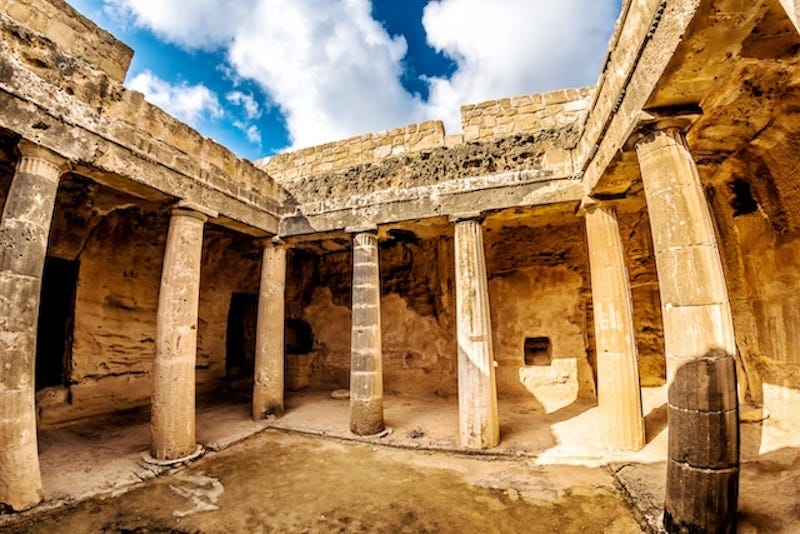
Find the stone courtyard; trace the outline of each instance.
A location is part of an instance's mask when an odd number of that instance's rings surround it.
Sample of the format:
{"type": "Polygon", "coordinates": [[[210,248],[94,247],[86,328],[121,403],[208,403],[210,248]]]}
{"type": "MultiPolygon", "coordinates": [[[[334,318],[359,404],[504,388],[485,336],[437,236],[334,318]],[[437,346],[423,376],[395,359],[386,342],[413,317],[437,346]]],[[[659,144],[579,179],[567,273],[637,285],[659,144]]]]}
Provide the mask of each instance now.
{"type": "Polygon", "coordinates": [[[800,160],[800,4],[795,0],[625,0],[597,85],[465,105],[461,110],[462,134],[447,133],[440,121],[409,125],[249,162],[201,135],[122,85],[134,51],[60,0],[0,0],[0,491],[0,526],[21,531],[336,531],[547,531],[792,532],[800,529],[800,296],[800,208],[796,175],[800,160]]]}

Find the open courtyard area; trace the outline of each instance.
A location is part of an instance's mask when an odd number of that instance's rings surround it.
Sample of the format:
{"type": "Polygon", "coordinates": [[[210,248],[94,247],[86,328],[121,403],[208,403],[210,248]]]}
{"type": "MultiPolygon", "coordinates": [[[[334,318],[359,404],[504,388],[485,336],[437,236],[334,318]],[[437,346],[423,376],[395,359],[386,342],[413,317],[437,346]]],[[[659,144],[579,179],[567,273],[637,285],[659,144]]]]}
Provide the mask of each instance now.
{"type": "Polygon", "coordinates": [[[800,533],[800,0],[236,0],[0,0],[0,529],[19,533],[492,532],[731,534],[800,533]],[[548,84],[504,84],[521,73],[548,84]],[[581,64],[582,78],[557,77],[581,64]]]}

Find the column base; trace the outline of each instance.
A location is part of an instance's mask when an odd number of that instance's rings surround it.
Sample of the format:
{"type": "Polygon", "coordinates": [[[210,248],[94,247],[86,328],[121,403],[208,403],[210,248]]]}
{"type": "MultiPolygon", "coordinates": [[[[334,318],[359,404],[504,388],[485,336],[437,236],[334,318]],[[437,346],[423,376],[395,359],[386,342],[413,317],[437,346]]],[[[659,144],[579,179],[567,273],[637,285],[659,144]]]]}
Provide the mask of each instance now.
{"type": "Polygon", "coordinates": [[[165,459],[163,460],[153,457],[149,451],[145,451],[141,453],[141,458],[146,464],[161,467],[173,467],[196,460],[203,456],[205,454],[205,450],[202,445],[197,444],[194,452],[186,456],[175,459],[165,459]]]}
{"type": "Polygon", "coordinates": [[[385,423],[383,419],[383,399],[379,398],[364,400],[356,400],[351,397],[350,412],[350,431],[354,434],[361,436],[373,436],[382,433],[385,429],[385,423]]]}

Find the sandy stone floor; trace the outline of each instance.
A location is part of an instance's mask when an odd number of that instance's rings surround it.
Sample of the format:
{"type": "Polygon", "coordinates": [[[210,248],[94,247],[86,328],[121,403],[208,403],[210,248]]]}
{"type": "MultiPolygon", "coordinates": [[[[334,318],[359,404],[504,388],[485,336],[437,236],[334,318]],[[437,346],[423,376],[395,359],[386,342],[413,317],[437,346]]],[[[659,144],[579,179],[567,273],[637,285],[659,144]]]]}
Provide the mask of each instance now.
{"type": "Polygon", "coordinates": [[[131,533],[246,532],[406,532],[410,533],[521,532],[597,532],[618,533],[641,532],[637,522],[614,486],[613,479],[606,469],[566,466],[540,466],[528,459],[489,460],[443,452],[424,452],[285,433],[278,430],[269,430],[219,453],[209,455],[183,471],[151,481],[123,496],[88,500],[72,508],[36,518],[9,528],[10,532],[42,533],[121,532],[131,533]]]}
{"type": "MultiPolygon", "coordinates": [[[[634,503],[635,516],[657,527],[663,503],[666,445],[666,411],[663,388],[643,389],[648,445],[640,452],[611,454],[603,448],[595,405],[578,403],[549,414],[533,399],[500,402],[502,445],[487,452],[465,454],[458,444],[457,399],[386,396],[385,419],[392,432],[379,438],[357,438],[348,432],[348,401],[331,399],[330,392],[306,392],[289,394],[284,418],[256,423],[250,420],[246,396],[204,399],[197,408],[197,437],[209,453],[186,470],[166,474],[140,461],[149,439],[147,409],[40,432],[40,451],[46,503],[25,514],[0,517],[0,530],[64,532],[215,532],[230,524],[232,532],[252,531],[252,524],[279,531],[445,531],[490,518],[486,532],[525,531],[544,525],[541,531],[638,532],[635,522],[603,523],[592,506],[610,507],[618,517],[633,518],[621,498],[634,503]],[[178,517],[188,503],[202,507],[218,506],[222,509],[178,517]],[[119,495],[133,488],[132,498],[97,500],[98,496],[119,495]],[[503,509],[502,520],[491,511],[503,509]],[[51,512],[56,519],[38,519],[51,512]]],[[[743,466],[740,499],[741,532],[800,532],[800,446],[798,429],[771,421],[742,425],[743,466]]]]}

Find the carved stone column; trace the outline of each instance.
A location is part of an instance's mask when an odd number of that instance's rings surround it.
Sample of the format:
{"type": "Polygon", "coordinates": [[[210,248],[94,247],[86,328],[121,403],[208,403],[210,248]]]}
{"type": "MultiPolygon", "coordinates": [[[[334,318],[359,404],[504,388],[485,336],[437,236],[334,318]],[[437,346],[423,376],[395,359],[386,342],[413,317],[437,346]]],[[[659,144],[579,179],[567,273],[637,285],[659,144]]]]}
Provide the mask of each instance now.
{"type": "Polygon", "coordinates": [[[353,433],[359,435],[373,435],[382,432],[385,428],[383,413],[383,390],[380,291],[378,240],[376,230],[355,232],[353,242],[352,318],[350,398],[350,428],[353,433]]]}
{"type": "Polygon", "coordinates": [[[260,286],[259,290],[252,414],[254,421],[272,415],[280,417],[284,412],[284,327],[286,260],[286,247],[280,240],[264,240],[263,245],[260,286]]]}
{"type": "Polygon", "coordinates": [[[199,294],[204,224],[207,220],[207,214],[187,203],[181,203],[172,211],[163,266],[156,327],[156,351],[152,373],[151,456],[158,461],[178,462],[193,456],[201,451],[195,440],[195,374],[199,294]]]}
{"type": "Polygon", "coordinates": [[[597,360],[598,402],[603,428],[604,441],[609,448],[615,450],[638,450],[644,446],[645,438],[638,365],[638,356],[634,331],[632,300],[628,272],[625,265],[625,257],[616,214],[614,208],[604,204],[594,203],[585,207],[586,230],[590,263],[597,360]]]}
{"type": "Polygon", "coordinates": [[[649,212],[661,295],[669,389],[669,451],[666,498],[665,528],[669,531],[727,532],[735,530],[739,469],[738,403],[736,390],[735,345],[732,315],[714,229],[697,168],[682,134],[676,128],[654,131],[638,141],[636,146],[649,212]]]}
{"type": "Polygon", "coordinates": [[[460,440],[463,446],[476,449],[492,448],[499,444],[499,423],[491,322],[489,303],[488,284],[484,252],[483,233],[480,221],[477,216],[451,217],[455,224],[455,246],[456,310],[458,358],[458,373],[460,440]]]}
{"type": "Polygon", "coordinates": [[[17,147],[21,155],[4,207],[0,227],[0,508],[5,506],[17,511],[33,507],[41,501],[43,493],[38,454],[35,403],[35,363],[37,327],[42,277],[47,250],[49,232],[60,178],[67,169],[67,162],[58,155],[23,139],[17,147]]]}

